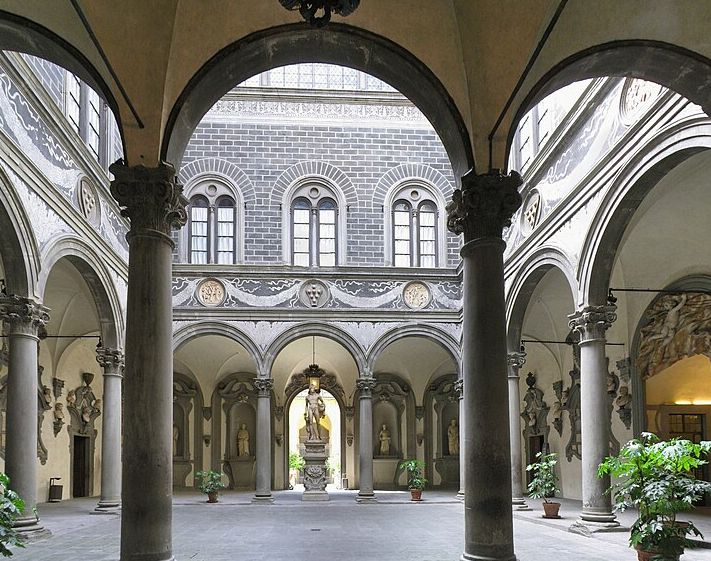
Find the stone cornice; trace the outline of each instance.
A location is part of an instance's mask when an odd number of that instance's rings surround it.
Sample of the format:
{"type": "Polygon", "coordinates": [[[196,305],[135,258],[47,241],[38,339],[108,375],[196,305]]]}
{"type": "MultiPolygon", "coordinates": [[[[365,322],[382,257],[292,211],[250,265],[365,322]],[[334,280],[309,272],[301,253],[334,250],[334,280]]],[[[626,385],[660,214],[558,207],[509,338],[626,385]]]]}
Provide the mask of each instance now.
{"type": "Polygon", "coordinates": [[[174,168],[171,164],[163,163],[153,169],[142,166],[127,166],[122,160],[111,165],[110,170],[115,177],[111,184],[111,193],[122,208],[121,214],[131,219],[130,235],[148,232],[158,232],[169,238],[172,229],[183,225],[187,222],[186,206],[189,202],[182,194],[182,186],[178,184],[174,168]]]}

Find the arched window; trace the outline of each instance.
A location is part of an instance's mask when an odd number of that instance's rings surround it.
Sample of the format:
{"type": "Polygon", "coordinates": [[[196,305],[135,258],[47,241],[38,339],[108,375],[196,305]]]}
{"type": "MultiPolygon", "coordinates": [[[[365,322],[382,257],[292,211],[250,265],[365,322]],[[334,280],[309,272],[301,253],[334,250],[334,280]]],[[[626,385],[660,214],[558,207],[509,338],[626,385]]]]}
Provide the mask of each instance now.
{"type": "Polygon", "coordinates": [[[233,197],[223,193],[228,190],[211,184],[190,198],[188,234],[188,262],[195,264],[234,264],[237,260],[237,206],[233,197]]]}
{"type": "Polygon", "coordinates": [[[438,267],[438,208],[433,196],[423,189],[408,186],[397,193],[392,206],[392,261],[395,267],[438,267]]]}
{"type": "Polygon", "coordinates": [[[308,267],[320,266],[325,267],[335,267],[338,263],[338,204],[323,187],[312,185],[300,188],[291,205],[291,260],[294,265],[308,267]]]}

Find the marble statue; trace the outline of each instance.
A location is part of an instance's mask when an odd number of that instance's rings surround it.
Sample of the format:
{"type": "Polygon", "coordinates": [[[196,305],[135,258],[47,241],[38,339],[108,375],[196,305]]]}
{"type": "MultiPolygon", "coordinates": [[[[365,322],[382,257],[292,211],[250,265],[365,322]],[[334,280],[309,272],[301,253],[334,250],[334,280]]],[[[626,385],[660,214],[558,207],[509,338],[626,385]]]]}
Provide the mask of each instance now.
{"type": "Polygon", "coordinates": [[[456,419],[452,418],[447,430],[448,442],[448,450],[450,455],[459,455],[459,427],[456,419]]]}
{"type": "Polygon", "coordinates": [[[320,395],[320,390],[313,384],[311,384],[305,399],[305,410],[304,417],[306,424],[308,440],[321,440],[320,428],[319,424],[320,420],[325,414],[325,404],[320,395]]]}
{"type": "Polygon", "coordinates": [[[237,433],[238,456],[243,457],[250,455],[250,450],[249,441],[250,437],[248,429],[246,424],[242,423],[237,433]]]}
{"type": "Polygon", "coordinates": [[[386,424],[383,424],[381,429],[379,433],[379,441],[380,443],[379,448],[380,454],[385,456],[390,455],[391,436],[386,424]]]}

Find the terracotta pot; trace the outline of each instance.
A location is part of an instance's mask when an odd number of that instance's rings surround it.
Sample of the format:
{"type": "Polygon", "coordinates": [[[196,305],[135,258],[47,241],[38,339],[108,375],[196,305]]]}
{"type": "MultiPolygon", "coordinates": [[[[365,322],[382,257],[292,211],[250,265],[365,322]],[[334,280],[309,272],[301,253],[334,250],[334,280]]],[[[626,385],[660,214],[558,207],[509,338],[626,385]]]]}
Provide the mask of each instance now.
{"type": "Polygon", "coordinates": [[[657,561],[662,559],[665,561],[679,561],[681,553],[676,555],[672,554],[669,554],[662,558],[654,556],[659,556],[659,553],[654,551],[646,551],[637,549],[637,553],[638,561],[657,561]]]}
{"type": "Polygon", "coordinates": [[[560,518],[559,511],[561,504],[556,502],[543,502],[542,505],[543,505],[544,513],[543,518],[560,518]]]}
{"type": "Polygon", "coordinates": [[[418,489],[410,489],[411,497],[411,501],[413,501],[417,502],[421,501],[422,490],[418,489]]]}
{"type": "Polygon", "coordinates": [[[218,492],[212,492],[207,494],[208,496],[208,503],[217,503],[218,501],[218,492]]]}

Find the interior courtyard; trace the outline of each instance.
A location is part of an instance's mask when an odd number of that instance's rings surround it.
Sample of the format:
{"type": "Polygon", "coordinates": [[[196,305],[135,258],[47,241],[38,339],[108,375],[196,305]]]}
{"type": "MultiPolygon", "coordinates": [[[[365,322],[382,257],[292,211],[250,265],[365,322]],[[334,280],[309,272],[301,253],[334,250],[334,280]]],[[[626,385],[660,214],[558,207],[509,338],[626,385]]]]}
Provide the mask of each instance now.
{"type": "MultiPolygon", "coordinates": [[[[244,559],[404,559],[505,561],[634,559],[628,541],[634,513],[615,511],[609,476],[598,476],[598,465],[644,432],[699,442],[711,440],[711,280],[708,172],[711,167],[711,50],[707,30],[711,5],[699,0],[560,1],[374,0],[170,0],[142,1],[0,1],[0,468],[25,504],[13,526],[28,543],[11,551],[18,561],[89,560],[150,561],[244,559]],[[538,453],[555,453],[561,519],[542,519],[542,502],[527,495],[538,453]],[[215,505],[198,489],[211,470],[223,485],[215,505]],[[411,500],[409,462],[421,471],[423,501],[411,500]]],[[[689,515],[711,544],[710,499],[706,496],[689,515]]],[[[711,559],[703,537],[682,559],[711,559]]],[[[694,475],[711,482],[707,465],[694,475]]]]}

